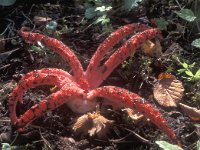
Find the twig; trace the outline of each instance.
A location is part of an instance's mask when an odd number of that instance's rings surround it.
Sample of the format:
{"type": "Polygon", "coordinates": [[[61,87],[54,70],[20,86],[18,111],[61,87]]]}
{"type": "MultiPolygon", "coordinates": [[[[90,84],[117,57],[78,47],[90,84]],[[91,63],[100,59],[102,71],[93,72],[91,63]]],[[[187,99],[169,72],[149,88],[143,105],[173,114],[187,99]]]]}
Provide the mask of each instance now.
{"type": "Polygon", "coordinates": [[[130,132],[135,135],[138,139],[144,142],[145,143],[150,144],[152,143],[148,140],[144,138],[138,134],[131,130],[127,128],[123,128],[126,130],[130,132]]]}
{"type": "Polygon", "coordinates": [[[4,120],[0,120],[0,122],[9,122],[10,124],[10,120],[8,119],[4,120]]]}
{"type": "Polygon", "coordinates": [[[126,139],[126,138],[132,134],[133,133],[129,133],[129,134],[123,137],[118,139],[110,140],[108,141],[115,143],[121,143],[121,141],[126,139]]]}
{"type": "Polygon", "coordinates": [[[50,144],[43,136],[41,132],[41,130],[39,130],[40,132],[41,137],[44,142],[48,147],[50,150],[53,150],[50,144]]]}
{"type": "Polygon", "coordinates": [[[179,2],[177,1],[179,0],[175,0],[180,9],[182,9],[182,8],[179,2]]]}
{"type": "Polygon", "coordinates": [[[21,12],[24,17],[33,25],[33,29],[32,30],[36,29],[35,28],[35,24],[31,21],[31,19],[26,16],[23,12],[21,12]]]}
{"type": "Polygon", "coordinates": [[[17,134],[13,141],[12,141],[10,145],[12,146],[16,140],[19,134],[17,131],[17,134]]]}
{"type": "MultiPolygon", "coordinates": [[[[4,35],[6,31],[7,31],[11,24],[12,23],[8,24],[5,30],[1,33],[0,32],[0,36],[4,35]]],[[[1,41],[1,40],[0,39],[0,41],[1,41]]]]}
{"type": "Polygon", "coordinates": [[[0,42],[10,40],[19,38],[19,36],[16,36],[14,37],[2,39],[0,39],[0,42]]]}
{"type": "Polygon", "coordinates": [[[83,33],[91,27],[93,27],[91,26],[95,24],[95,22],[94,22],[90,24],[82,31],[83,33]]]}

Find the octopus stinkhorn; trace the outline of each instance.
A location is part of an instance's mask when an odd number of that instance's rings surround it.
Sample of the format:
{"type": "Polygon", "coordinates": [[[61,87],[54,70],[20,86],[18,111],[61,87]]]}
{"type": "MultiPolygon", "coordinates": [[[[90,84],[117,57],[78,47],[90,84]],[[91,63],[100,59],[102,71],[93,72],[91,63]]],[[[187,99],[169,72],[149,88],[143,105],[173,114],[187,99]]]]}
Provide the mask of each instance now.
{"type": "Polygon", "coordinates": [[[59,40],[41,34],[22,31],[20,33],[22,37],[26,42],[35,44],[39,41],[45,46],[62,56],[70,65],[74,74],[72,75],[63,70],[54,68],[46,68],[39,70],[35,70],[25,75],[21,79],[10,95],[9,102],[9,107],[11,122],[16,129],[22,128],[29,124],[34,120],[39,117],[47,111],[55,109],[65,103],[76,113],[84,113],[95,110],[96,102],[95,97],[102,97],[122,107],[134,109],[150,119],[150,120],[162,130],[174,141],[178,142],[178,141],[174,132],[169,126],[166,120],[162,117],[161,113],[157,110],[141,97],[134,93],[120,87],[108,86],[99,87],[102,83],[120,63],[133,53],[146,41],[154,38],[160,34],[158,28],[151,28],[142,24],[132,23],[134,24],[129,24],[122,27],[113,32],[105,41],[101,43],[92,57],[86,70],[84,71],[82,66],[79,60],[69,47],[65,45],[59,40]],[[18,101],[22,102],[23,95],[28,89],[36,87],[42,85],[55,85],[60,89],[33,106],[18,118],[16,114],[16,105],[18,101]],[[127,41],[118,49],[102,64],[100,63],[104,56],[121,40],[125,37],[136,32],[138,32],[127,41]]]}

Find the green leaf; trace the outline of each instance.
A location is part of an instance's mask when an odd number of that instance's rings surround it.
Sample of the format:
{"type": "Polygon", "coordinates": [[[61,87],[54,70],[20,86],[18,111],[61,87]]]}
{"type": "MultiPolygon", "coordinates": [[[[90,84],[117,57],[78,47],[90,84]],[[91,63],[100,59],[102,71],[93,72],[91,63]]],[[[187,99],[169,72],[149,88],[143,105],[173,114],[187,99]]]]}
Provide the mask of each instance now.
{"type": "Polygon", "coordinates": [[[16,1],[17,0],[0,0],[0,5],[3,6],[9,6],[13,5],[16,1]]]}
{"type": "Polygon", "coordinates": [[[101,0],[90,0],[90,1],[95,3],[95,6],[99,7],[103,5],[103,1],[101,0]]]}
{"type": "Polygon", "coordinates": [[[143,0],[123,0],[124,4],[124,9],[129,11],[138,6],[138,2],[141,2],[143,0]]]}
{"type": "Polygon", "coordinates": [[[187,70],[184,72],[189,76],[193,77],[194,76],[192,72],[187,70]]]}
{"type": "Polygon", "coordinates": [[[107,8],[106,6],[106,11],[108,11],[112,9],[112,6],[108,6],[107,8]]]}
{"type": "Polygon", "coordinates": [[[186,69],[188,69],[188,64],[184,62],[183,64],[182,62],[182,66],[186,69]]]}
{"type": "Polygon", "coordinates": [[[173,145],[165,141],[156,141],[156,145],[157,143],[161,149],[162,148],[164,150],[183,150],[183,149],[176,145],[173,145]]]}
{"type": "Polygon", "coordinates": [[[167,29],[167,25],[170,24],[163,18],[154,18],[155,21],[157,25],[160,30],[166,30],[167,29]]]}
{"type": "Polygon", "coordinates": [[[105,7],[106,6],[102,6],[100,7],[96,7],[95,11],[98,11],[103,12],[111,10],[113,8],[111,6],[105,7]]]}
{"type": "Polygon", "coordinates": [[[177,15],[183,19],[187,21],[192,22],[196,19],[196,17],[193,12],[192,10],[188,9],[182,9],[178,12],[176,12],[177,15]]]}
{"type": "Polygon", "coordinates": [[[178,72],[178,74],[180,74],[186,71],[186,69],[181,69],[177,70],[178,72]]]}
{"type": "Polygon", "coordinates": [[[95,17],[96,16],[95,7],[89,7],[91,8],[87,8],[85,12],[85,16],[87,19],[91,19],[95,17]]]}
{"type": "Polygon", "coordinates": [[[99,18],[95,21],[96,25],[98,23],[102,23],[100,24],[104,25],[110,22],[110,19],[106,17],[108,16],[106,15],[105,15],[98,17],[99,18]]]}
{"type": "Polygon", "coordinates": [[[98,11],[103,12],[107,9],[106,8],[105,6],[100,6],[102,7],[96,7],[95,11],[98,11]]]}
{"type": "Polygon", "coordinates": [[[193,68],[194,67],[196,63],[195,62],[189,65],[188,64],[188,68],[193,68]]]}
{"type": "Polygon", "coordinates": [[[2,150],[11,150],[11,147],[9,143],[2,143],[2,150]]]}
{"type": "Polygon", "coordinates": [[[200,140],[198,140],[197,143],[197,150],[200,150],[200,140]]]}
{"type": "Polygon", "coordinates": [[[199,39],[195,39],[191,44],[193,46],[197,48],[200,48],[200,37],[199,39]]]}
{"type": "Polygon", "coordinates": [[[200,69],[195,73],[195,77],[200,77],[200,69]]]}
{"type": "Polygon", "coordinates": [[[93,5],[89,2],[85,2],[84,5],[85,9],[87,9],[93,7],[95,5],[93,5]]]}

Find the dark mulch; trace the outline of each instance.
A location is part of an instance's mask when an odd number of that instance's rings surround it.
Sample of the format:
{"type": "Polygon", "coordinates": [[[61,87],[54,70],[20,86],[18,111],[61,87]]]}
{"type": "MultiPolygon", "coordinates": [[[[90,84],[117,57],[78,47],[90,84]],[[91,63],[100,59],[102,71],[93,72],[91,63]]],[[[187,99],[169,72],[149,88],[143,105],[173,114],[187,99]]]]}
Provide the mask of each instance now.
{"type": "MultiPolygon", "coordinates": [[[[52,67],[61,68],[70,72],[69,66],[59,56],[47,51],[47,55],[35,52],[30,52],[30,45],[25,43],[19,36],[18,32],[22,26],[33,28],[34,24],[31,21],[35,15],[43,15],[52,18],[58,22],[58,29],[62,29],[64,24],[71,30],[59,37],[63,42],[73,49],[85,67],[87,66],[88,62],[98,45],[106,38],[108,34],[102,34],[101,26],[95,25],[91,25],[91,21],[80,23],[84,16],[84,9],[75,7],[72,1],[51,1],[51,4],[41,4],[33,4],[32,0],[23,5],[22,1],[18,1],[15,5],[8,7],[0,7],[0,33],[5,32],[5,49],[0,52],[0,75],[1,83],[8,83],[12,80],[17,82],[23,75],[32,70],[47,67],[52,67]]],[[[109,119],[115,120],[115,123],[106,139],[99,139],[96,137],[81,137],[74,134],[71,129],[73,121],[78,115],[74,113],[65,105],[44,115],[36,120],[23,132],[19,134],[11,128],[8,111],[8,93],[0,96],[0,142],[5,143],[12,143],[13,146],[19,146],[13,148],[38,149],[77,150],[88,149],[98,150],[101,149],[107,150],[124,149],[158,149],[155,143],[156,140],[165,140],[170,141],[165,134],[150,122],[143,122],[135,125],[124,118],[122,111],[115,111],[109,112],[109,119]]],[[[157,105],[150,99],[152,91],[152,85],[145,82],[141,88],[140,86],[143,80],[138,72],[140,72],[140,68],[141,62],[139,58],[135,57],[132,68],[126,79],[119,73],[125,71],[119,66],[104,83],[106,85],[114,85],[130,89],[134,92],[138,93],[148,99],[153,105],[157,105]],[[132,76],[133,74],[137,76],[133,80],[132,76]]],[[[154,17],[173,15],[172,11],[177,8],[169,7],[164,3],[152,1],[154,3],[147,3],[142,7],[130,13],[120,13],[115,16],[112,21],[114,28],[133,22],[150,23],[149,20],[154,17]]],[[[176,131],[177,135],[185,149],[193,149],[198,138],[195,129],[192,125],[195,124],[189,118],[177,110],[171,111],[167,111],[157,106],[157,107],[167,119],[171,127],[176,131]]],[[[17,106],[17,111],[18,115],[23,113],[40,99],[45,98],[50,92],[50,86],[42,86],[38,88],[29,90],[24,96],[24,103],[17,106]]],[[[153,65],[152,68],[158,72],[166,70],[160,66],[153,65]]],[[[33,29],[36,31],[44,29],[44,26],[37,26],[33,29]]],[[[167,48],[168,44],[165,40],[162,44],[167,48]]],[[[180,43],[184,43],[183,39],[179,39],[180,43]]],[[[140,54],[135,54],[140,57],[140,54]]]]}

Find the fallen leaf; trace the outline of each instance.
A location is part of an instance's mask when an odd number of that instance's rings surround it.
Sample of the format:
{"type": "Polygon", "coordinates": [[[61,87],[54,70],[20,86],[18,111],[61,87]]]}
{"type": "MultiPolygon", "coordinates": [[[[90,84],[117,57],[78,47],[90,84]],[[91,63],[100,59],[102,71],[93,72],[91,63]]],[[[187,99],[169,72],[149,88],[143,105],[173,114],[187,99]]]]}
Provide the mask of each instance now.
{"type": "Polygon", "coordinates": [[[144,43],[143,43],[141,47],[142,47],[144,53],[149,56],[153,57],[154,56],[158,57],[161,56],[162,52],[162,48],[160,44],[159,40],[156,40],[154,44],[152,41],[148,40],[144,43]]]}
{"type": "Polygon", "coordinates": [[[194,124],[195,128],[196,126],[196,131],[195,131],[200,138],[200,124],[194,124]]]}
{"type": "Polygon", "coordinates": [[[132,122],[136,124],[141,121],[145,119],[146,119],[143,114],[140,113],[135,111],[134,110],[129,108],[124,108],[126,109],[122,109],[122,111],[125,111],[129,120],[130,118],[132,122]]]}
{"type": "Polygon", "coordinates": [[[176,76],[171,75],[171,78],[168,73],[166,76],[167,77],[162,77],[155,85],[155,86],[153,90],[154,97],[157,102],[161,105],[165,107],[177,107],[177,103],[182,99],[184,92],[184,88],[181,81],[178,80],[174,77],[176,76]]]}
{"type": "Polygon", "coordinates": [[[37,25],[39,26],[42,25],[46,24],[47,22],[52,20],[52,18],[46,17],[34,16],[33,22],[37,25]]]}
{"type": "Polygon", "coordinates": [[[78,118],[72,128],[74,131],[75,132],[82,135],[86,135],[89,134],[91,136],[97,135],[98,138],[102,138],[106,136],[110,128],[114,121],[106,119],[106,118],[101,115],[97,112],[93,113],[89,113],[85,114],[78,118]]]}
{"type": "Polygon", "coordinates": [[[180,106],[183,111],[189,116],[190,116],[190,118],[196,121],[199,121],[200,119],[200,110],[196,109],[198,108],[192,107],[191,107],[187,105],[180,103],[179,104],[180,106]]]}
{"type": "Polygon", "coordinates": [[[173,58],[174,60],[174,56],[180,56],[183,52],[184,51],[182,47],[177,43],[174,42],[170,45],[169,46],[165,52],[163,52],[163,53],[159,59],[163,61],[163,62],[167,62],[172,60],[173,58]]]}

